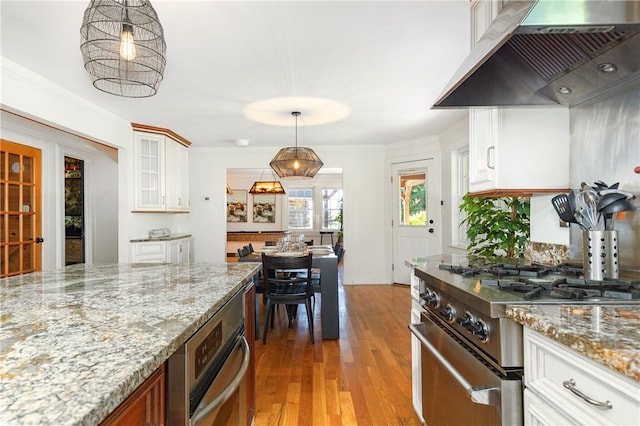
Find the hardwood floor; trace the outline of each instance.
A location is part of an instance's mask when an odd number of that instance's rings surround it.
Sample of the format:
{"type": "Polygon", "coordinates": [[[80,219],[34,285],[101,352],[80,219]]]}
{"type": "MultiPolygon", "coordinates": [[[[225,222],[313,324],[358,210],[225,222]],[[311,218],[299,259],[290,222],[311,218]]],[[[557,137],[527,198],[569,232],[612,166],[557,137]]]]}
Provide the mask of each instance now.
{"type": "MultiPolygon", "coordinates": [[[[305,309],[301,304],[293,330],[287,327],[285,311],[281,309],[276,316],[274,327],[268,331],[266,344],[256,340],[256,399],[257,411],[254,424],[258,425],[420,425],[411,402],[411,361],[410,334],[407,328],[410,316],[410,298],[409,287],[396,285],[353,285],[339,288],[340,300],[340,340],[322,340],[319,313],[320,298],[317,297],[314,310],[315,328],[315,345],[310,344],[305,309]]],[[[261,311],[261,323],[265,317],[261,311]]]]}

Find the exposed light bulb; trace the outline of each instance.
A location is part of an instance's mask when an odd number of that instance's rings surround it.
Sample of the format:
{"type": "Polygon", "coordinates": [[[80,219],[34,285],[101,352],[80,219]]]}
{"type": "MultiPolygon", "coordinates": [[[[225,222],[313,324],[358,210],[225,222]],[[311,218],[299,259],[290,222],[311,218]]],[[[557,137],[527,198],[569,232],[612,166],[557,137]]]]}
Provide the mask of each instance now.
{"type": "Polygon", "coordinates": [[[298,161],[296,160],[293,165],[294,169],[297,169],[295,170],[299,169],[300,166],[298,161]]]}
{"type": "Polygon", "coordinates": [[[133,60],[136,56],[136,50],[134,40],[133,26],[127,23],[123,23],[120,38],[120,56],[125,60],[129,61],[133,60]]]}

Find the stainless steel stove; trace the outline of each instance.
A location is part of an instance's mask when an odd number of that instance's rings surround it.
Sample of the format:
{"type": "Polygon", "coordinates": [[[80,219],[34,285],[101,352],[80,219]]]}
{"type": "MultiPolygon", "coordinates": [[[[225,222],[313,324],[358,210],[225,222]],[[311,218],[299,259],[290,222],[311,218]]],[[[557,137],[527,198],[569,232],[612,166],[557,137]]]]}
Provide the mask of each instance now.
{"type": "Polygon", "coordinates": [[[441,413],[448,403],[456,414],[468,410],[481,419],[482,424],[520,424],[522,420],[521,378],[523,370],[522,326],[504,315],[507,305],[532,304],[640,304],[640,278],[593,281],[584,279],[581,267],[568,264],[555,266],[512,264],[469,264],[464,256],[439,256],[425,260],[425,267],[415,267],[421,311],[421,323],[409,326],[422,346],[422,414],[427,424],[463,424],[464,420],[454,420],[441,413]],[[446,395],[456,391],[460,396],[455,403],[446,402],[439,394],[446,381],[446,395]],[[477,370],[485,370],[482,379],[474,378],[477,370]]]}

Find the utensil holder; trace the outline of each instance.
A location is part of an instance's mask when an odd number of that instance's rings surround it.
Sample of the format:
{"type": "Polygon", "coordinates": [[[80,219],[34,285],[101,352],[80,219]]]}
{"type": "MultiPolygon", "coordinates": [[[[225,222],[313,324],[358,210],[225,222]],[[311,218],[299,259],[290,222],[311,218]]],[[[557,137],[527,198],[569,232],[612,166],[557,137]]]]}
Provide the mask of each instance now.
{"type": "Polygon", "coordinates": [[[593,280],[602,280],[606,278],[618,278],[618,238],[617,231],[613,230],[605,231],[583,231],[583,259],[584,275],[586,279],[593,280]]]}

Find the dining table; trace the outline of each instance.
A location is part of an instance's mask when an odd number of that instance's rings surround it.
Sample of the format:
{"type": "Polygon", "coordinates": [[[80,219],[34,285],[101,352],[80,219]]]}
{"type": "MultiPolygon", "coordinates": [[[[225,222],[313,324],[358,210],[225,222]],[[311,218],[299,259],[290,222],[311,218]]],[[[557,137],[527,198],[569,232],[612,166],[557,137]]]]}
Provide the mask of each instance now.
{"type": "MultiPolygon", "coordinates": [[[[338,258],[332,249],[323,248],[326,246],[320,246],[317,248],[311,248],[305,251],[301,251],[300,256],[309,252],[313,253],[312,260],[312,267],[320,269],[320,311],[322,335],[322,340],[335,339],[339,339],[339,311],[338,288],[338,258]]],[[[262,251],[257,251],[238,259],[239,262],[262,262],[262,251]]],[[[266,249],[269,255],[279,255],[279,252],[274,249],[266,249]]],[[[290,252],[285,252],[287,256],[293,255],[290,252]]]]}

